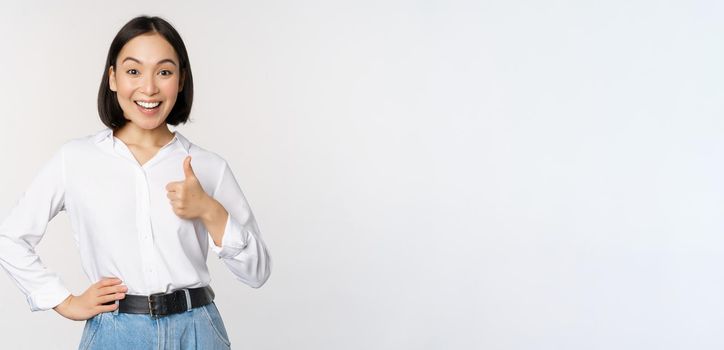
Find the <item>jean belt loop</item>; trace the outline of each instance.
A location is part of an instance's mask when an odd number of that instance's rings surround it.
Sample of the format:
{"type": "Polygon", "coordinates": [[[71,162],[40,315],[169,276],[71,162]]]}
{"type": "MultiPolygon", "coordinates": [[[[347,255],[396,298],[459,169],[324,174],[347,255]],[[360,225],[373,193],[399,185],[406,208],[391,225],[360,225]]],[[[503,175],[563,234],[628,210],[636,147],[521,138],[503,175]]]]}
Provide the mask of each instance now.
{"type": "Polygon", "coordinates": [[[191,302],[190,293],[187,287],[182,290],[186,293],[185,294],[187,308],[187,312],[190,311],[191,311],[192,307],[191,302]]]}
{"type": "Polygon", "coordinates": [[[120,300],[116,300],[115,302],[116,308],[113,312],[113,316],[118,315],[120,307],[119,302],[120,304],[120,300]]]}

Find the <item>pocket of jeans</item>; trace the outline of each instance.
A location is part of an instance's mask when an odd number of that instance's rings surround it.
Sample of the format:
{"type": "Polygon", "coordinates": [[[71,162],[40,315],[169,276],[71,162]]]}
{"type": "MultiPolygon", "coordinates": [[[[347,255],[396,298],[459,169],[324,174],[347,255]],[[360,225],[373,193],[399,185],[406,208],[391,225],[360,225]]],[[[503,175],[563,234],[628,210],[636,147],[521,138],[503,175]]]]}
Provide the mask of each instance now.
{"type": "Polygon", "coordinates": [[[100,313],[91,318],[86,321],[78,349],[83,350],[88,349],[92,342],[96,334],[102,323],[104,317],[104,313],[100,313]]]}
{"type": "Polygon", "coordinates": [[[220,314],[214,302],[213,302],[202,307],[203,313],[207,318],[217,336],[228,346],[230,346],[230,341],[220,314]]]}

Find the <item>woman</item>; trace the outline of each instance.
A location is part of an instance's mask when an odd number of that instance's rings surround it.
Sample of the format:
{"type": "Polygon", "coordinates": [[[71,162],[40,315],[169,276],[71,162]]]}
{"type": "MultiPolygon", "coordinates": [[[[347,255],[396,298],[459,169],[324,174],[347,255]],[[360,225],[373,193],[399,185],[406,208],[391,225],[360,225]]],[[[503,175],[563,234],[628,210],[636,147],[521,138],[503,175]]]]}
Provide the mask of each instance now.
{"type": "Polygon", "coordinates": [[[0,227],[0,264],[26,296],[32,311],[53,309],[66,318],[86,321],[79,349],[229,349],[230,343],[221,316],[214,303],[206,261],[209,246],[236,278],[255,289],[263,285],[270,275],[271,261],[254,217],[229,165],[220,155],[195,145],[177,131],[171,132],[167,126],[186,122],[190,113],[193,95],[193,81],[186,48],[177,31],[162,18],[141,16],[130,20],[118,33],[110,46],[99,93],[98,105],[100,117],[106,128],[94,134],[66,141],[41,169],[0,227]],[[69,216],[85,273],[93,283],[82,295],[71,295],[57,275],[42,264],[34,249],[44,234],[48,222],[60,211],[65,211],[69,216]]]}

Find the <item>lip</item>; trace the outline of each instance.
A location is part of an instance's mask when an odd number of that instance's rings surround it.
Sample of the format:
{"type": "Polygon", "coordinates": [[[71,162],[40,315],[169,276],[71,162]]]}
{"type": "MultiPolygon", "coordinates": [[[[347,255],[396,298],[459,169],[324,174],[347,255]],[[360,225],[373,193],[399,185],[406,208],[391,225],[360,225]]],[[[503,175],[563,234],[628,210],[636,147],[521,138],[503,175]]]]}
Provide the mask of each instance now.
{"type": "Polygon", "coordinates": [[[162,102],[156,107],[152,109],[147,109],[135,103],[135,101],[148,102],[146,103],[161,102],[159,101],[150,101],[136,100],[135,99],[134,104],[141,113],[148,116],[152,116],[156,114],[160,111],[160,106],[164,103],[162,102]]]}

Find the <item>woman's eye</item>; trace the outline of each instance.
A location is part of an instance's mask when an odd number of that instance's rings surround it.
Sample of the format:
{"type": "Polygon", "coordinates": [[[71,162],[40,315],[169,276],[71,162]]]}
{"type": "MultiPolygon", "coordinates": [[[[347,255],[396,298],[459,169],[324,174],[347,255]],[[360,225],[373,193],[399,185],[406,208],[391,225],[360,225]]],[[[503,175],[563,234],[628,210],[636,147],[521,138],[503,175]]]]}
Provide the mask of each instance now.
{"type": "Polygon", "coordinates": [[[162,75],[166,75],[164,76],[171,75],[174,73],[172,71],[168,70],[161,70],[160,73],[162,75]]]}
{"type": "Polygon", "coordinates": [[[133,75],[135,75],[139,72],[135,69],[130,69],[126,71],[128,72],[126,73],[133,75]]]}

